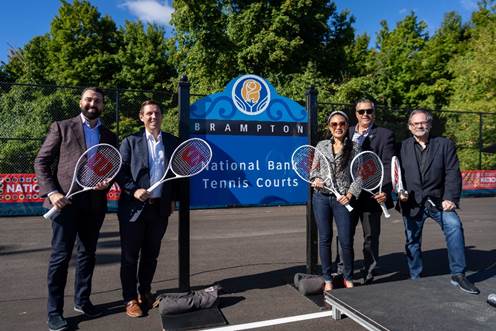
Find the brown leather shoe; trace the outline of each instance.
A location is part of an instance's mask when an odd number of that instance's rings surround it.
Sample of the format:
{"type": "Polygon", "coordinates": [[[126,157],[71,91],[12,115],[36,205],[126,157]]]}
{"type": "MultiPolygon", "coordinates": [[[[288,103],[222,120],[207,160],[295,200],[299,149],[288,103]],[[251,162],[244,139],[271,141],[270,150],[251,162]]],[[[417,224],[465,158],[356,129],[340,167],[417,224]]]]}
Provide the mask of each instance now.
{"type": "Polygon", "coordinates": [[[126,314],[130,317],[134,318],[141,317],[143,316],[143,312],[140,306],[139,305],[137,300],[133,299],[134,300],[130,300],[126,305],[126,314]]]}
{"type": "Polygon", "coordinates": [[[157,301],[152,293],[146,293],[144,294],[139,294],[138,299],[140,306],[146,310],[149,310],[158,306],[156,305],[157,301]]]}

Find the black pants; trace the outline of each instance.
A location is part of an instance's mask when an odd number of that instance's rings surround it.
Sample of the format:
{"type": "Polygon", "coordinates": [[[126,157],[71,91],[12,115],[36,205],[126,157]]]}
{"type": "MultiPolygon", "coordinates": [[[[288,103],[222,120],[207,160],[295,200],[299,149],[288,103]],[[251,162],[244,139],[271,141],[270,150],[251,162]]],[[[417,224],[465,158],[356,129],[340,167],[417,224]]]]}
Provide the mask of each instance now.
{"type": "Polygon", "coordinates": [[[64,296],[64,292],[67,280],[68,268],[69,263],[75,243],[77,242],[77,255],[74,290],[75,291],[74,304],[82,306],[88,303],[91,290],[91,283],[96,259],[95,252],[100,229],[103,223],[105,214],[102,212],[96,213],[90,208],[78,207],[77,201],[73,201],[73,204],[67,206],[62,210],[61,214],[52,221],[52,249],[48,267],[48,273],[47,277],[48,281],[48,315],[59,314],[63,314],[64,296]]]}
{"type": "Polygon", "coordinates": [[[126,220],[119,220],[121,241],[121,265],[120,274],[123,292],[123,298],[125,302],[137,298],[138,293],[144,294],[151,291],[151,285],[157,265],[157,259],[160,253],[161,241],[167,229],[168,221],[168,217],[160,217],[159,210],[159,204],[155,205],[146,205],[138,219],[134,222],[130,222],[126,220]]]}
{"type": "MultiPolygon", "coordinates": [[[[364,278],[368,279],[372,277],[377,266],[379,257],[379,241],[381,226],[381,211],[376,211],[368,212],[355,209],[351,214],[352,226],[351,233],[352,239],[354,237],[359,220],[362,224],[363,234],[363,255],[364,261],[362,270],[364,278]]],[[[338,265],[338,273],[342,273],[343,266],[338,255],[336,258],[338,265]]],[[[341,248],[337,247],[340,254],[341,254],[341,248]]]]}

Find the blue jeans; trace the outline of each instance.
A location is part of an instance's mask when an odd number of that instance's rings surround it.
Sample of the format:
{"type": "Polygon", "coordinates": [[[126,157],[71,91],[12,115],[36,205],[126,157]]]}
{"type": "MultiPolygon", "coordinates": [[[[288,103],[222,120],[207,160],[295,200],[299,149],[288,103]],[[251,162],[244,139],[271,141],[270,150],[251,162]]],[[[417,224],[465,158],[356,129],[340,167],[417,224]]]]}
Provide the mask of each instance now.
{"type": "Polygon", "coordinates": [[[331,270],[331,261],[332,257],[331,250],[331,246],[333,234],[332,219],[334,218],[336,224],[338,235],[338,239],[342,250],[343,272],[344,279],[351,281],[353,278],[353,259],[354,261],[353,244],[351,234],[352,227],[350,214],[346,208],[337,201],[334,195],[326,195],[319,192],[315,192],[312,199],[313,203],[313,210],[318,230],[319,242],[319,253],[322,267],[323,279],[327,281],[332,281],[331,270]]]}
{"type": "Polygon", "coordinates": [[[405,246],[410,275],[411,279],[416,279],[420,277],[423,268],[421,246],[421,239],[423,226],[426,219],[430,217],[440,225],[445,237],[448,253],[450,270],[452,275],[461,275],[465,273],[466,266],[465,257],[465,246],[463,229],[461,221],[459,217],[455,211],[443,211],[430,207],[423,207],[415,217],[404,216],[403,218],[405,229],[406,242],[405,246]]]}

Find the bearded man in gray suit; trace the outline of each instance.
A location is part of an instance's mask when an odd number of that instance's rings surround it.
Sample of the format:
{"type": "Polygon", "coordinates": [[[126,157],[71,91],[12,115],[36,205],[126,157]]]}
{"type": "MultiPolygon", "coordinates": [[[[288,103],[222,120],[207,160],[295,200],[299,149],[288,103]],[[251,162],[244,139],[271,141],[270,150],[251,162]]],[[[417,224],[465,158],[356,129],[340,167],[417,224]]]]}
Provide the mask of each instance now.
{"type": "Polygon", "coordinates": [[[100,117],[103,111],[104,92],[95,86],[84,89],[79,102],[81,113],[75,117],[65,120],[52,123],[46,138],[35,160],[34,168],[39,182],[41,196],[46,198],[44,204],[45,208],[57,207],[62,212],[51,221],[52,231],[52,249],[48,269],[48,329],[54,331],[59,331],[67,329],[67,322],[63,316],[64,292],[67,279],[68,267],[74,245],[77,241],[77,257],[75,283],[74,310],[90,317],[100,316],[101,311],[92,304],[89,298],[91,291],[91,282],[96,260],[95,256],[97,241],[107,208],[106,194],[108,190],[109,183],[99,183],[96,190],[90,190],[74,196],[71,200],[66,199],[65,195],[70,188],[75,167],[78,159],[87,149],[99,143],[106,143],[117,146],[117,136],[101,124],[100,117]]]}

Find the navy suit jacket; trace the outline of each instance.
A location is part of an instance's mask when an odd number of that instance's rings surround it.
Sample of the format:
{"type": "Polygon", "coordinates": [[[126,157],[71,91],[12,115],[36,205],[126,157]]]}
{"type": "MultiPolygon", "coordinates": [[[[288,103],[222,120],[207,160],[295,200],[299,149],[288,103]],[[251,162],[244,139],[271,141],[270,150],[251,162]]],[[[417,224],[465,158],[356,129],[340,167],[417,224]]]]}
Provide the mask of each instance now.
{"type": "Polygon", "coordinates": [[[447,138],[441,137],[430,137],[429,142],[429,148],[427,152],[424,169],[420,169],[416,157],[414,146],[415,140],[412,136],[402,142],[401,151],[401,162],[404,187],[409,193],[409,197],[407,202],[401,204],[403,215],[414,217],[419,212],[419,208],[425,204],[428,197],[441,209],[442,200],[448,200],[453,202],[458,205],[460,200],[462,182],[458,159],[454,142],[447,138]]]}
{"type": "MultiPolygon", "coordinates": [[[[393,203],[391,195],[392,188],[391,181],[391,159],[394,154],[395,142],[395,137],[393,132],[386,128],[379,127],[374,124],[370,127],[368,136],[365,139],[361,147],[363,151],[372,151],[378,155],[384,166],[384,176],[382,188],[381,190],[387,194],[386,206],[389,208],[393,208],[393,203]]],[[[363,211],[382,211],[379,204],[372,198],[370,192],[362,191],[355,206],[363,211]]],[[[355,132],[355,126],[349,128],[349,139],[352,139],[355,132]]]]}
{"type": "MultiPolygon", "coordinates": [[[[146,189],[150,187],[150,181],[148,161],[148,146],[146,138],[145,131],[141,130],[140,132],[127,137],[121,142],[120,152],[123,158],[123,162],[120,173],[117,177],[117,181],[121,189],[121,193],[118,205],[118,216],[121,221],[135,222],[140,215],[144,207],[146,202],[142,202],[133,196],[134,192],[140,188],[146,189]]],[[[177,180],[172,180],[162,184],[162,190],[160,206],[160,216],[167,218],[171,212],[171,201],[176,200],[176,185],[174,185],[177,180]]],[[[162,141],[164,145],[164,161],[166,169],[172,153],[179,143],[179,139],[171,134],[162,132],[162,141]]]]}

